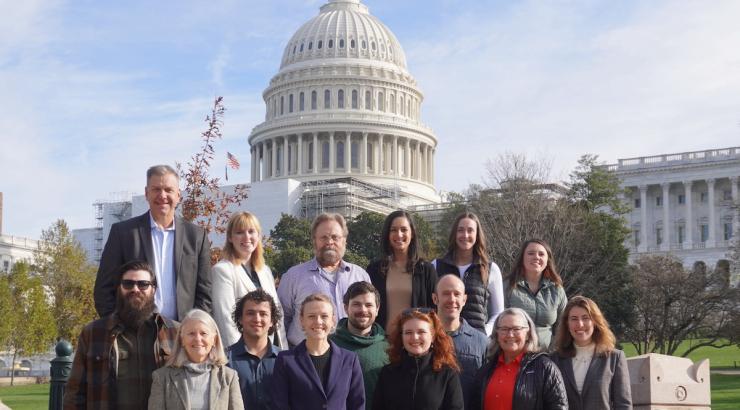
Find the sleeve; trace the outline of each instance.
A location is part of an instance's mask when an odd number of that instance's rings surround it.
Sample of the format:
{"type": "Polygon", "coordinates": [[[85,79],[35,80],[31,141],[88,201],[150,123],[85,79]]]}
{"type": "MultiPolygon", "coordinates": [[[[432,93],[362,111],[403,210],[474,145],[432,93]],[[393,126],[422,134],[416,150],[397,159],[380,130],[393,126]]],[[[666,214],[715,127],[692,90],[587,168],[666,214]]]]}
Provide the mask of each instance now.
{"type": "Polygon", "coordinates": [[[115,308],[116,287],[115,270],[124,263],[123,256],[121,248],[120,229],[118,224],[113,224],[106,242],[102,253],[94,287],[94,304],[99,317],[103,317],[112,313],[115,308]]]}
{"type": "Polygon", "coordinates": [[[385,380],[387,377],[386,373],[388,364],[382,368],[377,381],[373,396],[372,406],[372,410],[384,410],[389,406],[386,406],[385,392],[386,388],[386,384],[385,380]]]}
{"type": "Polygon", "coordinates": [[[552,336],[550,341],[549,350],[553,350],[555,345],[557,331],[557,327],[559,323],[562,314],[564,310],[567,303],[567,297],[563,286],[556,286],[558,294],[558,305],[556,309],[557,314],[556,315],[555,321],[551,327],[552,336]]]}
{"type": "Polygon", "coordinates": [[[495,262],[491,262],[488,280],[488,289],[490,295],[487,308],[488,310],[488,320],[485,325],[486,335],[491,336],[493,329],[495,320],[499,313],[504,310],[503,278],[499,267],[495,262]]]}
{"type": "Polygon", "coordinates": [[[444,394],[442,408],[452,410],[464,410],[464,402],[461,384],[458,373],[451,371],[451,376],[448,381],[444,394]]]}
{"type": "Polygon", "coordinates": [[[241,393],[238,376],[234,370],[229,379],[229,410],[245,410],[244,402],[241,393]]]}
{"type": "Polygon", "coordinates": [[[616,364],[610,387],[610,393],[611,401],[615,410],[632,410],[631,389],[631,384],[625,355],[623,351],[619,350],[615,350],[612,354],[616,354],[616,364]]]}
{"type": "Polygon", "coordinates": [[[84,409],[87,401],[87,384],[86,354],[88,349],[83,330],[83,333],[80,335],[74,357],[70,376],[65,386],[64,390],[63,407],[65,410],[84,409]]]}
{"type": "Polygon", "coordinates": [[[200,252],[198,256],[198,265],[195,301],[195,307],[210,313],[212,309],[211,302],[211,243],[205,230],[199,228],[198,231],[201,236],[198,240],[200,243],[200,252]]]}
{"type": "Polygon", "coordinates": [[[426,278],[426,286],[427,284],[426,294],[425,307],[435,309],[436,307],[432,296],[436,289],[436,286],[438,279],[437,273],[435,268],[430,262],[425,262],[424,267],[426,278]]]}
{"type": "Polygon", "coordinates": [[[148,410],[161,410],[166,409],[165,392],[165,388],[162,373],[155,371],[152,375],[152,383],[151,390],[148,403],[148,410]]]}
{"type": "Polygon", "coordinates": [[[231,262],[225,262],[215,265],[212,269],[212,291],[211,298],[213,302],[213,317],[218,326],[223,341],[225,346],[229,346],[239,340],[240,334],[235,325],[231,316],[235,303],[234,280],[232,272],[226,264],[231,262]]]}
{"type": "Polygon", "coordinates": [[[294,313],[292,281],[291,278],[291,270],[282,275],[280,282],[277,289],[277,293],[279,301],[282,307],[283,315],[283,322],[286,334],[289,332],[293,319],[294,313]]]}
{"type": "Polygon", "coordinates": [[[284,362],[284,357],[279,354],[274,365],[273,374],[269,386],[272,402],[272,410],[291,410],[291,404],[289,394],[290,391],[289,370],[284,362]]]}
{"type": "Polygon", "coordinates": [[[363,376],[358,357],[353,352],[352,367],[352,371],[350,384],[350,388],[346,402],[346,410],[364,410],[366,401],[363,376]]]}
{"type": "Polygon", "coordinates": [[[544,360],[543,369],[545,373],[543,378],[544,382],[543,391],[543,410],[568,410],[567,395],[562,375],[556,365],[548,358],[543,356],[538,360],[544,360]]]}

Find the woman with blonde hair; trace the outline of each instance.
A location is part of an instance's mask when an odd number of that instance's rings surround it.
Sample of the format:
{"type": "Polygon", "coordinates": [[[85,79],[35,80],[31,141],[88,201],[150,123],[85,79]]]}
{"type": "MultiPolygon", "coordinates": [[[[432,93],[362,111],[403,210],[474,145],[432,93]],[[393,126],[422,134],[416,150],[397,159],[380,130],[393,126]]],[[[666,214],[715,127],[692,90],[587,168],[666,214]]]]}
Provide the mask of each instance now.
{"type": "Polygon", "coordinates": [[[508,288],[505,292],[506,300],[506,307],[514,307],[523,309],[535,322],[540,348],[544,350],[550,350],[553,344],[553,336],[555,329],[567,302],[567,297],[564,289],[562,280],[558,273],[551,248],[545,241],[538,239],[530,239],[523,243],[513,269],[508,278],[508,288]]]}
{"type": "Polygon", "coordinates": [[[193,410],[198,409],[225,410],[244,409],[237,372],[225,366],[227,361],[217,325],[209,314],[199,309],[192,309],[182,320],[172,354],[165,366],[153,372],[152,377],[153,381],[148,406],[149,410],[193,410]]]}
{"type": "Polygon", "coordinates": [[[615,338],[605,318],[597,304],[587,297],[575,296],[567,304],[559,322],[556,335],[556,351],[550,356],[560,369],[564,378],[570,409],[579,410],[585,409],[604,410],[618,409],[623,410],[632,409],[630,381],[625,355],[622,351],[615,348],[615,338]]]}
{"type": "MultiPolygon", "coordinates": [[[[261,288],[272,296],[282,311],[275,287],[275,282],[271,269],[265,264],[261,225],[257,218],[249,212],[237,212],[232,215],[228,222],[226,234],[226,241],[222,249],[223,259],[212,268],[212,301],[214,318],[218,324],[224,343],[227,347],[232,345],[240,339],[241,335],[231,317],[237,300],[249,292],[261,288]]],[[[276,331],[272,337],[274,344],[282,348],[287,348],[287,341],[282,320],[276,324],[276,331]]]]}

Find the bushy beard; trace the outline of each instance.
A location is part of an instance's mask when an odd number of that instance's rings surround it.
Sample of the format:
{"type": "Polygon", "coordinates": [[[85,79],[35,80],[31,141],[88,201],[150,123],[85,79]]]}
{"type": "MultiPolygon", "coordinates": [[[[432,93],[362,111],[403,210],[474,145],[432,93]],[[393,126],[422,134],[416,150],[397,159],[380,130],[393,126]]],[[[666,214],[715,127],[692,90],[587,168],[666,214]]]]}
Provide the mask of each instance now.
{"type": "Polygon", "coordinates": [[[329,266],[334,265],[340,261],[343,256],[338,249],[330,248],[322,248],[317,256],[317,260],[320,266],[329,266]]]}
{"type": "Polygon", "coordinates": [[[153,295],[148,296],[142,293],[130,293],[125,297],[119,289],[116,302],[116,311],[119,318],[127,328],[137,329],[149,319],[152,317],[155,307],[153,295]]]}

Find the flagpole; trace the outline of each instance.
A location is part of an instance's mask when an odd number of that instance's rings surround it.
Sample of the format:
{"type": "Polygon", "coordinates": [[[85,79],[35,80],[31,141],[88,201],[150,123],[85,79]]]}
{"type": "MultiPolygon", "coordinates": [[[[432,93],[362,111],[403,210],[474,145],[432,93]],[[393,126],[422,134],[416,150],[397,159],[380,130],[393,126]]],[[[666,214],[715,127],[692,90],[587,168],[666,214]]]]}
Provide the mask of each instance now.
{"type": "Polygon", "coordinates": [[[228,181],[228,168],[229,167],[225,166],[225,180],[228,181]]]}

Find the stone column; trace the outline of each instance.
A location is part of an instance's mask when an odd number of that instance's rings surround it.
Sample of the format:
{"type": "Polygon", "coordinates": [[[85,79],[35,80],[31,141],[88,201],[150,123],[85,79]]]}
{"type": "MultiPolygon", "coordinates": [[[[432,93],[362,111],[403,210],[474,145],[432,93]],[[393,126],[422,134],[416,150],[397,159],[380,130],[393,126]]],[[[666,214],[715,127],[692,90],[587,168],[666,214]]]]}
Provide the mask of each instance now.
{"type": "Polygon", "coordinates": [[[691,194],[693,181],[684,181],[686,211],[685,215],[686,225],[686,238],[683,248],[686,249],[693,249],[693,229],[692,200],[692,196],[691,194]]]}
{"type": "Polygon", "coordinates": [[[661,245],[661,251],[670,251],[671,247],[671,236],[670,232],[673,225],[670,221],[670,217],[669,204],[670,204],[669,195],[670,183],[666,182],[661,184],[662,190],[663,221],[663,242],[661,245]]]}
{"type": "Polygon", "coordinates": [[[415,156],[416,160],[415,165],[416,174],[415,175],[415,179],[420,180],[422,180],[421,169],[422,156],[421,155],[422,147],[422,143],[417,141],[416,148],[415,156]]]}
{"type": "Polygon", "coordinates": [[[271,178],[275,178],[276,177],[277,167],[277,150],[276,148],[277,138],[272,138],[271,141],[271,178]]]}
{"type": "Polygon", "coordinates": [[[283,155],[281,172],[281,176],[286,177],[290,174],[289,163],[288,149],[289,141],[289,136],[285,135],[287,136],[283,136],[283,155]]]}
{"type": "Polygon", "coordinates": [[[392,156],[391,163],[393,174],[396,177],[400,176],[399,175],[398,164],[399,160],[398,155],[398,137],[397,135],[393,135],[392,152],[392,156]]]}
{"type": "Polygon", "coordinates": [[[266,179],[268,174],[268,166],[267,149],[267,145],[264,140],[260,144],[261,155],[262,165],[262,172],[260,178],[261,181],[266,179]]]}
{"type": "Polygon", "coordinates": [[[431,183],[434,184],[435,178],[435,171],[434,160],[436,152],[436,149],[432,149],[431,164],[431,183]]]}
{"type": "Polygon", "coordinates": [[[301,175],[303,174],[303,145],[302,132],[297,135],[297,162],[296,174],[300,176],[301,175]]]}
{"type": "Polygon", "coordinates": [[[329,165],[329,172],[334,174],[335,170],[336,157],[335,152],[335,144],[334,137],[335,133],[336,132],[332,131],[329,134],[329,154],[330,158],[329,165]]]}
{"type": "Polygon", "coordinates": [[[639,188],[640,194],[641,216],[641,242],[638,248],[638,252],[643,252],[647,251],[648,242],[647,244],[648,237],[647,232],[650,225],[647,220],[647,185],[640,185],[639,188]]]}
{"type": "Polygon", "coordinates": [[[381,175],[385,173],[385,168],[384,170],[385,165],[384,152],[384,138],[383,134],[378,133],[378,171],[377,173],[381,175]]]}
{"type": "Polygon", "coordinates": [[[351,133],[352,132],[348,131],[346,132],[344,152],[345,166],[346,173],[349,174],[351,173],[351,133]]]}
{"type": "Polygon", "coordinates": [[[716,227],[715,190],[715,179],[711,178],[706,180],[708,188],[708,204],[709,208],[708,235],[707,241],[705,245],[707,248],[711,248],[715,247],[716,239],[716,227]]]}
{"type": "Polygon", "coordinates": [[[411,160],[410,149],[410,138],[406,136],[404,152],[405,156],[404,167],[404,175],[406,178],[410,178],[410,172],[411,168],[410,164],[411,160]]]}
{"type": "MultiPolygon", "coordinates": [[[[731,187],[732,201],[734,206],[740,206],[738,195],[738,182],[740,179],[737,175],[730,178],[731,187]]],[[[738,232],[740,228],[740,210],[733,208],[732,232],[733,237],[737,231],[738,232]]]]}
{"type": "Polygon", "coordinates": [[[426,152],[426,163],[425,161],[426,169],[426,182],[431,184],[432,180],[431,175],[432,162],[431,157],[432,149],[430,145],[427,145],[426,152]]]}
{"type": "Polygon", "coordinates": [[[317,174],[320,165],[318,155],[319,150],[318,149],[318,133],[314,131],[313,136],[313,170],[312,170],[314,174],[317,174]]]}
{"type": "Polygon", "coordinates": [[[362,136],[362,143],[360,151],[360,162],[359,160],[360,168],[360,173],[364,175],[368,173],[367,160],[367,155],[368,133],[363,131],[362,136]]]}

